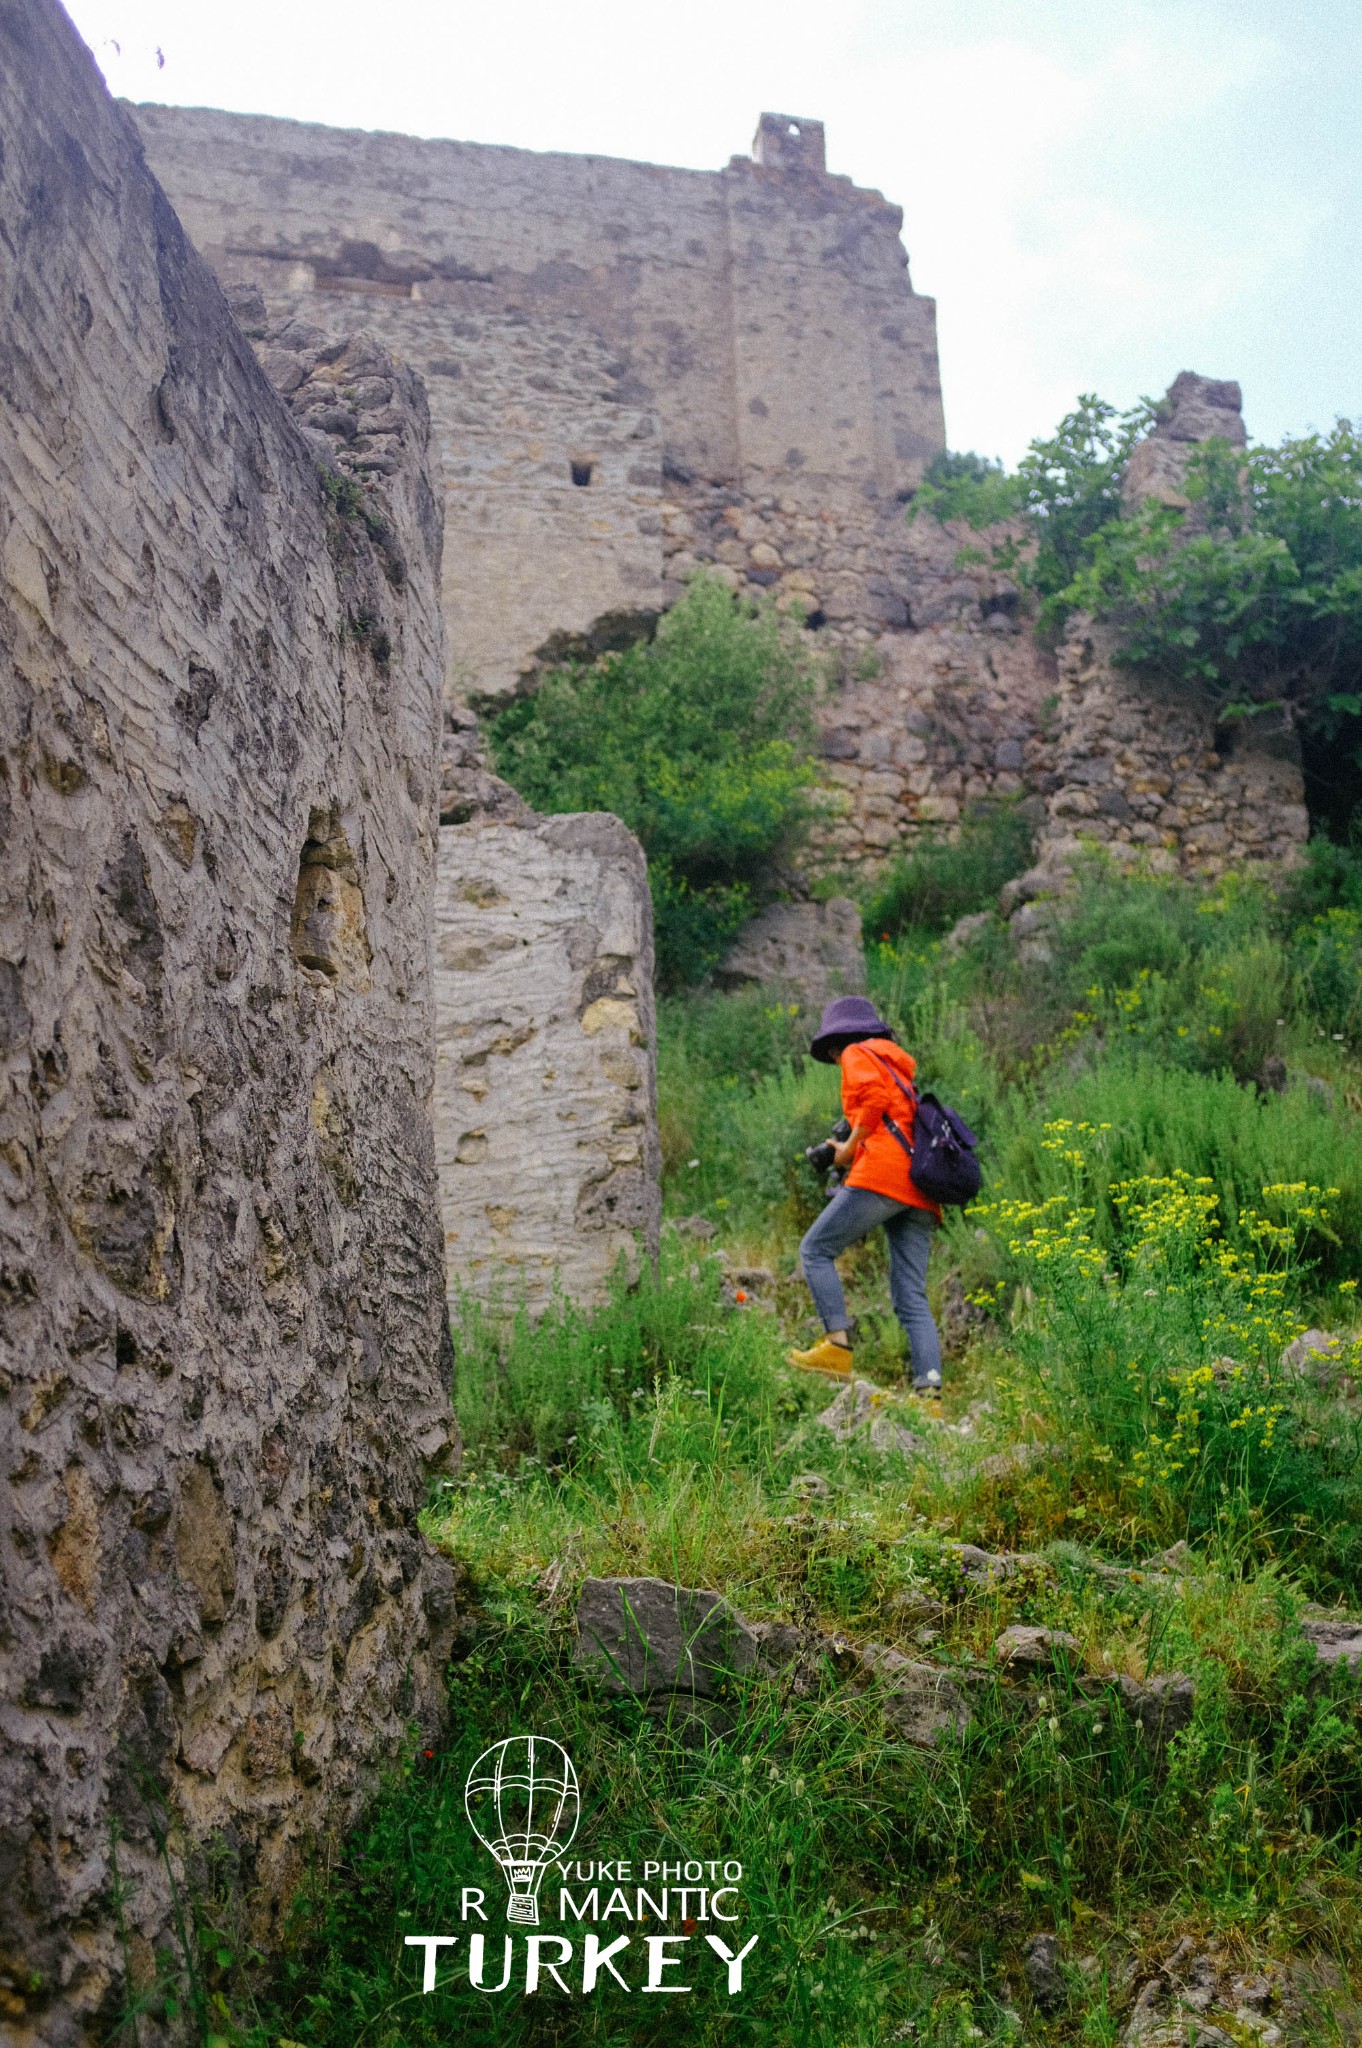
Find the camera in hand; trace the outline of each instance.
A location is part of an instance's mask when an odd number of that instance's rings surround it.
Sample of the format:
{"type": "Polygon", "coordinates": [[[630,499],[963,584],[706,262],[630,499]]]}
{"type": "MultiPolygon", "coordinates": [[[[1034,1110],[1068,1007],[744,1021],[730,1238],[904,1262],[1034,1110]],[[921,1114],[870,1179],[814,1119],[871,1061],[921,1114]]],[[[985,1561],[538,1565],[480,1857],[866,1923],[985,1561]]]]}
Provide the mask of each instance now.
{"type": "Polygon", "coordinates": [[[834,1126],[831,1138],[817,1145],[806,1148],[804,1156],[813,1170],[819,1174],[827,1174],[834,1169],[835,1142],[843,1142],[850,1136],[851,1126],[845,1118],[841,1118],[834,1126]]]}

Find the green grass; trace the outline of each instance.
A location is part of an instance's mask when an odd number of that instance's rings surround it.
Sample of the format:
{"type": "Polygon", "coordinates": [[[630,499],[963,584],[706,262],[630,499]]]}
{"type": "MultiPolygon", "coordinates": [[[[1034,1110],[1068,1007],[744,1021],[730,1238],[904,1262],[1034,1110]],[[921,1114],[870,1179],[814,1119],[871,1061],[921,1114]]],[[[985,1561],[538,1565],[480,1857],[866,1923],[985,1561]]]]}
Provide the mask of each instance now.
{"type": "MultiPolygon", "coordinates": [[[[709,1218],[713,1241],[665,1230],[661,1269],[592,1310],[557,1302],[537,1324],[467,1308],[454,1332],[465,1469],[430,1508],[426,1530],[460,1565],[469,1630],[452,1671],[448,1732],[429,1754],[415,1747],[333,1865],[304,1884],[290,1940],[236,2038],[252,2048],[424,2048],[433,2043],[796,2044],[801,2048],[1120,2041],[1136,1981],[1185,1934],[1219,1942],[1244,1970],[1332,1959],[1344,1987],[1362,1949],[1362,1723],[1357,1675],[1318,1670],[1298,1631],[1307,1600],[1362,1608],[1362,1460],[1357,1407],[1278,1367],[1282,1340],[1309,1320],[1357,1338],[1362,1143],[1353,1045],[1323,1029],[1318,988],[1299,963],[1338,900],[1226,884],[1211,893],[1093,866],[1051,935],[1051,961],[1028,968],[998,929],[952,959],[918,929],[875,951],[871,985],[924,1072],[985,1134],[986,1205],[950,1222],[933,1255],[932,1289],[950,1335],[948,1418],[914,1457],[841,1443],[815,1421],[828,1391],[790,1372],[783,1353],[813,1326],[794,1250],[822,1195],[799,1156],[836,1115],[837,1074],[806,1059],[808,1020],[756,994],[664,1002],[659,1061],[668,1216],[709,1218]],[[425,1998],[406,1932],[460,1932],[460,1892],[495,1876],[462,1811],[472,1758],[517,1730],[557,1738],[576,1761],[584,1812],[573,1857],[742,1862],[740,1943],[757,1935],[739,1998],[694,1930],[683,1999],[523,1988],[484,1998],[469,1990],[464,1943],[441,1990],[425,1998]],[[647,1575],[722,1590],[747,1619],[794,1621],[830,1640],[883,1643],[967,1674],[973,1721],[933,1752],[912,1747],[830,1652],[806,1694],[755,1675],[730,1683],[724,1724],[699,1732],[610,1693],[574,1660],[573,1604],[590,1575],[647,1575]],[[1069,1631],[1088,1674],[1190,1672],[1197,1686],[1193,1724],[1161,1752],[1124,1715],[1064,1680],[1021,1689],[999,1675],[991,1646],[1013,1621],[1069,1631]],[[999,1587],[960,1596],[952,1540],[1032,1552],[1040,1562],[999,1587]],[[1021,1967],[1027,1938],[1058,1933],[1067,2003],[1049,2017],[1034,2006],[1021,1967]],[[1242,1074],[1261,1039],[1264,984],[1284,1093],[1242,1074]],[[1191,1577],[1124,1575],[1177,1539],[1192,1544],[1191,1577]],[[717,1250],[773,1275],[738,1305],[717,1250]],[[988,1462],[1019,1441],[1045,1447],[1029,1461],[988,1462]],[[1337,1194],[1263,1193],[1287,1183],[1337,1194]]],[[[879,1244],[844,1260],[862,1373],[891,1385],[903,1368],[879,1244]]],[[[624,1974],[637,1987],[645,1969],[636,1927],[624,1974]]],[[[1343,2038],[1323,2009],[1307,2038],[1343,2038]]]]}
{"type": "Polygon", "coordinates": [[[452,1677],[449,1737],[430,1755],[414,1753],[331,1872],[304,1895],[295,1947],[276,1995],[277,2031],[318,2047],[424,2048],[455,2033],[473,2042],[869,2042],[1104,2038],[1106,2002],[1078,1975],[1069,2023],[1046,2033],[1020,1993],[1019,1954],[1030,1931],[1057,1926],[1077,1956],[1117,1962],[1123,1942],[1194,1924],[1262,1951],[1347,1948],[1357,1937],[1356,1681],[1309,1686],[1294,1627],[1302,1596],[1291,1575],[1221,1532],[1187,1591],[1105,1587],[1091,1568],[1100,1529],[1069,1512],[1104,1472],[1075,1442],[1060,1470],[1001,1484],[978,1471],[995,1434],[967,1446],[945,1434],[926,1460],[847,1452],[809,1419],[819,1397],[784,1372],[776,1318],[724,1306],[715,1263],[671,1241],[660,1278],[592,1313],[563,1308],[529,1347],[524,1332],[476,1338],[464,1369],[498,1376],[500,1408],[471,1409],[470,1469],[432,1513],[429,1529],[466,1567],[478,1630],[452,1677]],[[460,1888],[489,1874],[462,1812],[462,1782],[479,1750],[520,1726],[561,1741],[574,1758],[585,1796],[579,1855],[742,1862],[743,1939],[758,1934],[742,2001],[727,1999],[718,1970],[694,1964],[684,2020],[612,1990],[589,1997],[474,1999],[454,1957],[452,1989],[424,1999],[404,1932],[457,1931],[460,1888]],[[811,1698],[789,1698],[772,1682],[734,1685],[730,1728],[698,1744],[601,1688],[572,1662],[571,1600],[584,1574],[656,1574],[684,1584],[721,1584],[748,1618],[787,1617],[920,1653],[903,1599],[950,1583],[944,1535],[996,1541],[1002,1519],[1012,1541],[1049,1544],[1050,1569],[950,1606],[932,1658],[981,1669],[971,1729],[935,1754],[896,1741],[875,1704],[828,1666],[811,1698]],[[989,1672],[990,1643],[1017,1619],[1070,1630],[1094,1669],[1193,1671],[1199,1685],[1196,1723],[1164,1762],[1126,1721],[1063,1684],[1022,1696],[989,1672]],[[810,1470],[828,1479],[830,1499],[811,1506],[791,1482],[810,1470]],[[517,1427],[541,1447],[508,1460],[517,1427]]]}

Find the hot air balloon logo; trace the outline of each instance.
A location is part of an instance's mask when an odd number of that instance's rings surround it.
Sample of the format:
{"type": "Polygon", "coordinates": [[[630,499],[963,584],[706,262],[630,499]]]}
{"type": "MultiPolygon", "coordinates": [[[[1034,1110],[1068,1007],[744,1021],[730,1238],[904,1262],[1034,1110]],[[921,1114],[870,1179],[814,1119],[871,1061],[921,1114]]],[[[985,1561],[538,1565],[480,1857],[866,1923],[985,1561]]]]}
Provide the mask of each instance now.
{"type": "Polygon", "coordinates": [[[567,1752],[556,1742],[533,1736],[506,1738],[483,1753],[472,1766],[466,1783],[465,1804],[471,1828],[505,1872],[509,1886],[508,1921],[522,1925],[539,1924],[538,1892],[548,1863],[565,1852],[576,1834],[580,1808],[578,1780],[567,1752]]]}

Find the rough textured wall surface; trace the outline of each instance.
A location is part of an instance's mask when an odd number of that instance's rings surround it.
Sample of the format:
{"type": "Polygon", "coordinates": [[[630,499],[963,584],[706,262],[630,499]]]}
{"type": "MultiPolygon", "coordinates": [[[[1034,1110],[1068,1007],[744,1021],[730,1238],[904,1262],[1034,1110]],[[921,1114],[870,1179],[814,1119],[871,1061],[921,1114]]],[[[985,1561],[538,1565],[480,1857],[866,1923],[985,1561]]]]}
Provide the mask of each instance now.
{"type": "Polygon", "coordinates": [[[290,312],[327,326],[338,294],[363,300],[365,322],[427,376],[445,471],[450,552],[446,592],[451,688],[490,695],[512,686],[549,630],[584,633],[602,613],[657,607],[663,565],[657,502],[660,472],[684,489],[697,480],[781,493],[809,507],[835,496],[873,508],[912,486],[944,441],[933,303],[911,291],[897,208],[825,170],[820,124],[764,115],[755,151],[715,173],[323,128],[260,118],[150,106],[136,110],[152,162],[201,249],[223,278],[259,285],[273,316],[290,312]]]}
{"type": "MultiPolygon", "coordinates": [[[[1202,873],[1292,860],[1309,833],[1298,747],[1292,736],[1256,722],[1218,728],[1211,710],[1188,693],[1165,690],[1114,663],[1111,632],[1078,619],[1056,654],[1038,646],[1017,585],[986,560],[993,538],[928,518],[907,522],[902,506],[835,497],[814,510],[789,498],[672,481],[664,511],[667,600],[700,568],[750,595],[769,590],[781,607],[800,606],[835,662],[838,687],[820,711],[824,779],[835,801],[812,841],[813,859],[853,870],[884,864],[926,828],[951,828],[969,803],[997,796],[1028,796],[1050,844],[1085,838],[1202,873]]],[[[1182,372],[1168,391],[1162,419],[1131,456],[1127,502],[1151,496],[1184,508],[1187,464],[1199,440],[1246,445],[1238,385],[1182,372]]]]}
{"type": "Polygon", "coordinates": [[[1248,444],[1242,412],[1242,393],[1237,381],[1209,379],[1192,372],[1181,372],[1165,394],[1161,417],[1133,452],[1123,480],[1122,495],[1128,510],[1151,498],[1186,509],[1190,503],[1184,491],[1190,457],[1196,445],[1217,438],[1240,450],[1248,444]]]}
{"type": "MultiPolygon", "coordinates": [[[[228,284],[235,303],[259,297],[247,326],[287,348],[289,333],[358,313],[367,328],[422,371],[443,475],[447,571],[443,593],[451,704],[467,696],[494,698],[516,691],[542,649],[567,634],[607,630],[613,613],[654,619],[661,607],[661,447],[655,416],[629,396],[615,352],[578,313],[534,323],[512,313],[459,313],[374,294],[363,298],[274,290],[267,306],[257,287],[228,284]]],[[[381,448],[382,420],[370,409],[352,409],[345,426],[354,460],[363,465],[381,448]]]]}
{"type": "MultiPolygon", "coordinates": [[[[201,111],[139,108],[151,155],[219,273],[259,285],[271,309],[313,317],[339,293],[364,295],[365,317],[428,376],[444,466],[451,555],[445,590],[452,702],[532,686],[536,656],[575,634],[586,647],[675,599],[697,567],[806,613],[842,679],[823,721],[833,807],[812,854],[850,868],[882,865],[924,828],[950,827],[971,799],[1020,791],[1052,806],[1052,832],[1162,848],[1187,867],[1290,855],[1301,837],[1302,793],[1283,745],[1217,781],[1229,742],[1192,711],[1113,673],[1090,636],[1057,659],[1035,645],[1016,584],[979,560],[980,536],[905,518],[905,500],[944,438],[931,302],[912,293],[894,207],[826,172],[820,123],[763,114],[752,152],[716,174],[324,129],[201,111]],[[1084,779],[1097,758],[1114,762],[1106,796],[1084,779]]],[[[1128,471],[1127,494],[1179,503],[1191,449],[1213,434],[1244,445],[1238,385],[1183,372],[1128,471]]]]}
{"type": "Polygon", "coordinates": [[[441,829],[436,917],[437,1066],[435,1122],[450,1284],[484,1298],[543,1307],[556,1283],[575,1299],[598,1299],[621,1257],[635,1269],[640,1237],[648,1257],[656,1254],[660,1214],[651,908],[642,849],[618,819],[589,813],[511,824],[484,817],[441,829]]]}
{"type": "Polygon", "coordinates": [[[807,1008],[816,1009],[835,994],[863,993],[866,985],[866,966],[862,942],[862,916],[859,906],[849,898],[836,897],[826,902],[785,902],[768,905],[744,928],[714,974],[716,986],[731,991],[756,984],[795,997],[807,1008]]]}
{"type": "Polygon", "coordinates": [[[451,1621],[450,1574],[414,1531],[429,1464],[449,1453],[449,1406],[439,1373],[443,1297],[433,1143],[430,913],[436,849],[440,533],[418,386],[365,344],[316,351],[312,375],[384,384],[390,462],[372,490],[338,477],[325,495],[310,448],[262,373],[55,0],[0,10],[0,706],[0,1420],[11,1506],[5,1517],[0,1855],[4,1876],[5,2022],[14,2040],[53,2048],[110,2033],[126,1998],[110,1842],[115,1830],[127,1954],[139,1989],[174,1940],[151,1818],[162,1802],[187,1842],[217,1836],[263,1936],[309,1836],[351,1812],[372,1761],[436,1706],[451,1621]]]}
{"type": "Polygon", "coordinates": [[[664,509],[667,599],[673,600],[700,569],[750,596],[768,592],[781,608],[799,607],[836,673],[836,689],[819,710],[823,777],[834,803],[810,842],[813,860],[850,869],[883,864],[926,827],[952,826],[970,800],[1044,790],[1054,763],[1056,672],[1054,657],[1038,648],[1021,611],[1021,595],[1014,581],[981,561],[980,536],[927,518],[909,522],[903,505],[842,496],[813,509],[769,494],[753,497],[731,487],[670,484],[664,509]],[[957,559],[964,547],[976,558],[964,567],[957,559]]]}
{"type": "Polygon", "coordinates": [[[1183,692],[1161,690],[1113,663],[1111,634],[1087,620],[1076,620],[1060,650],[1056,761],[1059,787],[1048,797],[1046,839],[1061,840],[1076,835],[1118,847],[1166,849],[1185,871],[1216,875],[1224,870],[1279,865],[1295,858],[1309,834],[1298,738],[1292,732],[1267,729],[1263,720],[1237,722],[1219,730],[1209,710],[1183,692]]]}

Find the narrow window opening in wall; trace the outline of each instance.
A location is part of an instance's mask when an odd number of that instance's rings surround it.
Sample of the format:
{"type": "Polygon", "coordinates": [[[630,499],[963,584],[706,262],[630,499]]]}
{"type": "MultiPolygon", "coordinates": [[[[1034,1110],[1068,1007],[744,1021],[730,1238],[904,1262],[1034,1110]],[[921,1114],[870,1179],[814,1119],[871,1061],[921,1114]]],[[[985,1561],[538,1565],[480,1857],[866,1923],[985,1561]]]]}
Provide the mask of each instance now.
{"type": "Polygon", "coordinates": [[[822,627],[828,622],[825,611],[820,608],[815,608],[806,615],[805,626],[807,630],[816,630],[822,627]]]}
{"type": "Polygon", "coordinates": [[[594,465],[591,461],[574,459],[570,464],[572,485],[585,488],[591,485],[594,465]]]}
{"type": "Polygon", "coordinates": [[[1216,728],[1213,741],[1214,752],[1223,761],[1229,759],[1234,750],[1235,728],[1231,725],[1221,725],[1216,728]]]}
{"type": "Polygon", "coordinates": [[[797,137],[801,131],[798,123],[792,122],[787,123],[787,132],[790,136],[797,137]]]}

